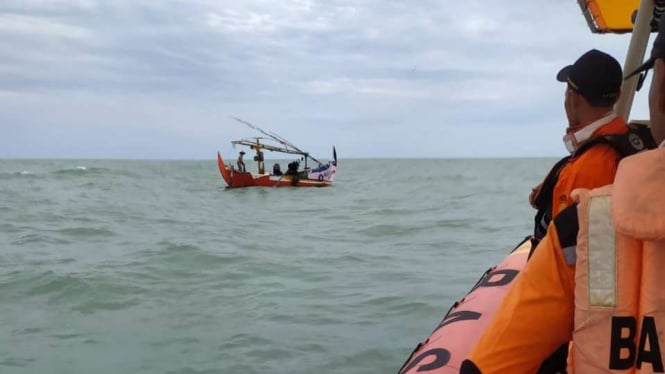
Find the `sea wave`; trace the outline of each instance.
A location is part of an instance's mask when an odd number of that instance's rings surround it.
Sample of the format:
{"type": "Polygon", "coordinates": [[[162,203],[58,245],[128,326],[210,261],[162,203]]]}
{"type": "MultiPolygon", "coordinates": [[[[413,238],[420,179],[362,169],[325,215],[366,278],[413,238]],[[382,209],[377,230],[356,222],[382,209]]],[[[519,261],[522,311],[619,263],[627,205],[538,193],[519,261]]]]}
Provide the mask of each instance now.
{"type": "Polygon", "coordinates": [[[15,245],[20,245],[31,246],[35,244],[70,244],[71,241],[64,239],[56,237],[46,232],[27,232],[17,237],[10,242],[15,245]]]}
{"type": "Polygon", "coordinates": [[[53,271],[46,271],[39,273],[28,271],[21,271],[5,275],[0,280],[0,289],[3,295],[11,295],[8,300],[41,297],[46,297],[51,305],[59,305],[84,314],[90,314],[104,310],[117,310],[131,307],[140,303],[140,296],[145,292],[142,288],[134,284],[129,283],[116,277],[105,277],[97,275],[79,274],[63,274],[53,271]]]}
{"type": "Polygon", "coordinates": [[[388,169],[385,160],[345,160],[334,187],[327,189],[224,189],[213,159],[187,162],[104,160],[54,160],[0,161],[3,194],[0,198],[0,242],[8,243],[0,254],[0,336],[11,336],[12,344],[6,347],[0,371],[89,373],[178,373],[323,372],[328,374],[396,372],[417,344],[431,333],[450,306],[468,292],[483,272],[505,256],[532,224],[533,211],[525,200],[531,186],[539,182],[546,166],[512,160],[393,161],[388,169]],[[24,169],[32,175],[16,174],[24,169]]]}
{"type": "Polygon", "coordinates": [[[79,238],[102,237],[110,237],[118,235],[111,230],[106,228],[86,227],[71,227],[55,230],[62,235],[72,239],[79,238]]]}
{"type": "Polygon", "coordinates": [[[133,178],[137,178],[141,177],[141,174],[124,169],[104,167],[93,167],[82,165],[78,165],[76,166],[62,168],[52,171],[51,173],[57,176],[94,176],[98,177],[105,176],[116,176],[133,178]]]}
{"type": "MultiPolygon", "coordinates": [[[[80,166],[74,166],[69,168],[61,169],[59,169],[52,172],[55,174],[62,174],[60,175],[68,174],[81,175],[89,173],[89,172],[93,172],[93,170],[88,170],[87,166],[83,166],[79,165],[80,166]]],[[[100,168],[96,168],[96,172],[97,171],[104,170],[100,168]]]]}
{"type": "Polygon", "coordinates": [[[21,180],[30,179],[37,179],[44,178],[44,175],[34,172],[26,170],[22,170],[20,171],[4,172],[0,172],[0,180],[8,180],[17,179],[21,180]]]}

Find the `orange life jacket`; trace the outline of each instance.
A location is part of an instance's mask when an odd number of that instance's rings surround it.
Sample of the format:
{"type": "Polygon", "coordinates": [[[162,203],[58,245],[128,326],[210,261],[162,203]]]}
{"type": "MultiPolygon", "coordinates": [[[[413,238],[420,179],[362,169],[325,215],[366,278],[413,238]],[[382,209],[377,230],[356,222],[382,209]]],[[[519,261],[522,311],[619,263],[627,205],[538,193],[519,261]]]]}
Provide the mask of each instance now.
{"type": "Polygon", "coordinates": [[[475,373],[536,372],[541,362],[562,344],[573,340],[571,373],[642,373],[663,372],[665,345],[665,260],[665,147],[624,158],[620,163],[614,185],[590,192],[574,191],[573,196],[579,203],[561,212],[549,227],[548,232],[504,299],[496,314],[461,368],[461,373],[475,373]]]}
{"type": "Polygon", "coordinates": [[[581,223],[577,241],[577,258],[575,282],[575,316],[573,338],[573,366],[576,373],[620,372],[625,373],[647,373],[664,372],[665,334],[665,250],[665,149],[659,149],[626,159],[622,164],[614,185],[592,191],[577,191],[573,194],[579,199],[578,214],[581,223]]]}
{"type": "Polygon", "coordinates": [[[633,123],[626,125],[622,118],[618,117],[597,129],[593,134],[590,139],[583,143],[574,153],[559,160],[552,168],[543,181],[534,201],[539,210],[535,217],[534,237],[538,242],[544,235],[551,218],[555,216],[563,209],[573,203],[570,194],[573,189],[580,188],[592,189],[612,183],[620,159],[646,149],[654,149],[656,145],[647,126],[633,123]]]}

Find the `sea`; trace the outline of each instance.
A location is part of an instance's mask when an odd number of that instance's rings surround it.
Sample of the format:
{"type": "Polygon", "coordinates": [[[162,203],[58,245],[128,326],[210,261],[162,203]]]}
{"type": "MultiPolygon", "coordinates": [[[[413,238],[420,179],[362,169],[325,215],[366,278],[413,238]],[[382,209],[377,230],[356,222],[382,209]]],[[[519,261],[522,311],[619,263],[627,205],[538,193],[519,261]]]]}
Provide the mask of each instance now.
{"type": "Polygon", "coordinates": [[[396,373],[418,343],[427,338],[454,302],[466,294],[486,269],[496,264],[532,231],[534,211],[527,201],[532,187],[540,182],[557,159],[340,159],[334,185],[329,188],[260,188],[226,189],[214,159],[197,161],[112,160],[0,160],[0,373],[86,373],[197,374],[304,373],[396,373]]]}

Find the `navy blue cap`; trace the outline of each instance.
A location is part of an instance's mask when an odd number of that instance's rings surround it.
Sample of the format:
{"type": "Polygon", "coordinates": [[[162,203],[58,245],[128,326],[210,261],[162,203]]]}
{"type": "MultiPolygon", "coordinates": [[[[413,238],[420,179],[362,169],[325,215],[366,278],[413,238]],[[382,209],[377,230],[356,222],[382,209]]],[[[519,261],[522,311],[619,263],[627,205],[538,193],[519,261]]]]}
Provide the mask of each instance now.
{"type": "Polygon", "coordinates": [[[558,81],[567,83],[573,90],[590,99],[615,99],[619,96],[621,85],[623,79],[621,66],[617,60],[608,54],[595,49],[591,49],[576,60],[574,64],[567,66],[560,70],[556,77],[558,81]]]}

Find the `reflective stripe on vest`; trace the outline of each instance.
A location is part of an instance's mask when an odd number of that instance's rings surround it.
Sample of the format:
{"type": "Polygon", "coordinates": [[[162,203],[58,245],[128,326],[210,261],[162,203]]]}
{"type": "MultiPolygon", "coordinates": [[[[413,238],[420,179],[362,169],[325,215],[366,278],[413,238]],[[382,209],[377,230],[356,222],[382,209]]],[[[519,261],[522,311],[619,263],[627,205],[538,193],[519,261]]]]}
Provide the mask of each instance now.
{"type": "Polygon", "coordinates": [[[590,306],[607,307],[616,307],[616,235],[611,215],[609,196],[595,196],[591,198],[589,209],[588,236],[588,302],[590,306]]]}

